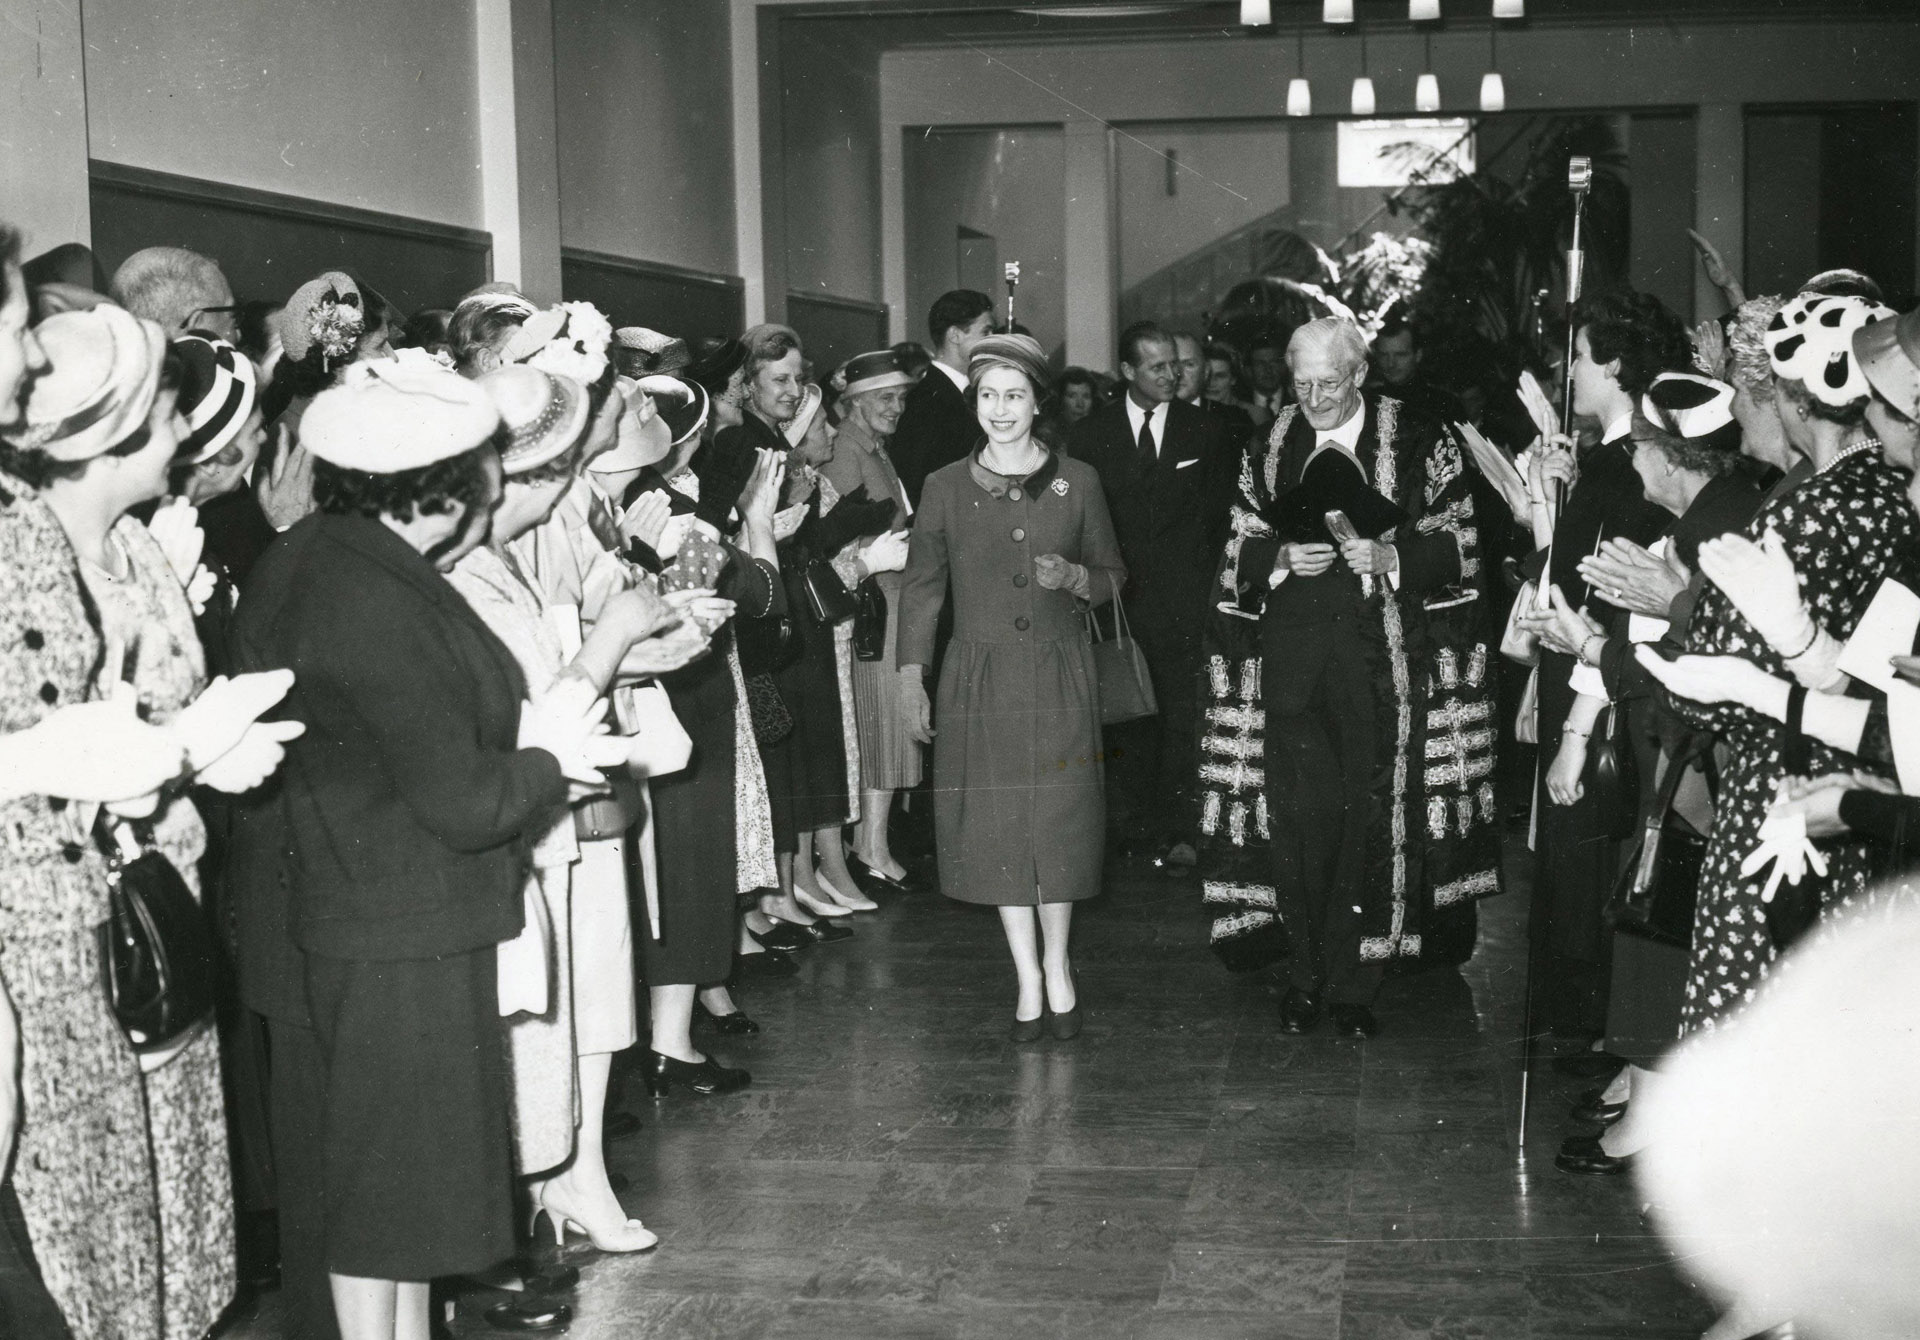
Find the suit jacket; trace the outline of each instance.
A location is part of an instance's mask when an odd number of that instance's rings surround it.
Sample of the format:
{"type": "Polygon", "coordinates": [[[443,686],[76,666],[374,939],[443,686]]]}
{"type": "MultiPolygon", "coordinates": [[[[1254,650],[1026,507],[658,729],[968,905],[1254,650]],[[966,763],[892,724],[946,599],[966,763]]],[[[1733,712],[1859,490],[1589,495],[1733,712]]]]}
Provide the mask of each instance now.
{"type": "Polygon", "coordinates": [[[476,950],[514,936],[523,926],[522,891],[530,845],[566,804],[567,785],[553,756],[515,746],[524,680],[511,654],[431,564],[375,519],[315,514],[285,532],[255,566],[235,614],[230,649],[240,670],[289,667],[297,677],[280,714],[306,723],[272,786],[248,809],[235,837],[243,987],[250,1004],[278,989],[262,972],[300,977],[293,948],[334,957],[377,960],[434,957],[476,950]]]}
{"type": "Polygon", "coordinates": [[[937,469],[967,458],[985,436],[964,394],[940,368],[930,368],[907,394],[904,411],[888,449],[912,507],[918,510],[925,478],[937,469]]]}
{"type": "Polygon", "coordinates": [[[1160,449],[1152,466],[1142,460],[1123,399],[1099,408],[1072,427],[1070,454],[1095,466],[1102,483],[1128,575],[1125,597],[1129,616],[1147,629],[1197,637],[1209,606],[1208,594],[1216,560],[1226,535],[1237,459],[1210,414],[1183,401],[1170,403],[1160,449]]]}

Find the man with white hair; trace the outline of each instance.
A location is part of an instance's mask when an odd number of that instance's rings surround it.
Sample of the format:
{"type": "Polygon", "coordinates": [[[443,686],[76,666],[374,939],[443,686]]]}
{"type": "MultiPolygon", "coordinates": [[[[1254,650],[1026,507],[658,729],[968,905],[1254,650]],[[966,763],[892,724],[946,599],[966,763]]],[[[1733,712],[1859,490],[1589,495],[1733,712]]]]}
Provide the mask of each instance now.
{"type": "Polygon", "coordinates": [[[1452,439],[1395,399],[1364,392],[1368,351],[1358,328],[1345,318],[1321,318],[1296,329],[1286,351],[1294,399],[1245,453],[1209,638],[1207,723],[1202,766],[1205,899],[1216,908],[1215,947],[1230,966],[1252,967],[1286,954],[1288,986],[1280,1012],[1285,1031],[1307,1032],[1326,1008],[1337,1031],[1358,1038],[1377,1031],[1370,1005],[1390,961],[1461,961],[1472,951],[1474,901],[1500,889],[1492,784],[1494,729],[1488,651],[1476,612],[1484,581],[1463,455],[1452,439]]]}
{"type": "Polygon", "coordinates": [[[238,341],[237,308],[227,279],[214,260],[184,248],[155,246],[131,254],[116,271],[109,287],[112,300],[136,316],[155,321],[170,336],[198,331],[231,342],[238,341]]]}

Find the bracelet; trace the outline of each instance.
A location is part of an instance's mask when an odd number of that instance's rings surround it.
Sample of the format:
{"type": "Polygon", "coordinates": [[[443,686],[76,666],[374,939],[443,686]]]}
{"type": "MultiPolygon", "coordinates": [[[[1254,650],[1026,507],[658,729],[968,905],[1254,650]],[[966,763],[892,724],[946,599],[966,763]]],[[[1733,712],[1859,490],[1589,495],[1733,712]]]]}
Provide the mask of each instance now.
{"type": "Polygon", "coordinates": [[[1598,638],[1604,646],[1607,637],[1601,633],[1590,633],[1588,637],[1582,642],[1579,651],[1579,659],[1596,667],[1600,664],[1598,655],[1589,660],[1587,654],[1588,644],[1598,638]]]}
{"type": "Polygon", "coordinates": [[[1584,740],[1590,737],[1590,731],[1581,731],[1575,730],[1570,727],[1563,727],[1563,737],[1568,736],[1584,740]]]}
{"type": "Polygon", "coordinates": [[[1820,630],[1817,623],[1810,634],[1806,643],[1799,651],[1788,654],[1783,653],[1783,659],[1789,661],[1796,659],[1807,654],[1813,647],[1818,638],[1820,630]]]}

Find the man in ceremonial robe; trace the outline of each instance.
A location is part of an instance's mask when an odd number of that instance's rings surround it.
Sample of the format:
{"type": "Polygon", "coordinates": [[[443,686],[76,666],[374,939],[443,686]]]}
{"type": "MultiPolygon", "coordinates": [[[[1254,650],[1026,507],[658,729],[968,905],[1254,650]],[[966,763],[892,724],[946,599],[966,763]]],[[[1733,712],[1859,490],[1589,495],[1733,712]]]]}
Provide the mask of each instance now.
{"type": "Polygon", "coordinates": [[[1253,967],[1285,955],[1288,986],[1280,1009],[1283,1029],[1305,1033],[1325,1010],[1343,1035],[1372,1036],[1372,1001],[1389,964],[1463,960],[1472,949],[1474,901],[1499,890],[1497,816],[1492,781],[1496,729],[1485,639],[1474,609],[1485,587],[1463,454],[1451,438],[1392,398],[1365,393],[1366,345],[1351,320],[1324,317],[1298,328],[1286,351],[1297,404],[1283,406],[1266,439],[1245,452],[1209,630],[1201,770],[1204,898],[1215,909],[1214,945],[1231,967],[1253,967]],[[1325,514],[1337,506],[1358,532],[1341,541],[1325,514]]]}

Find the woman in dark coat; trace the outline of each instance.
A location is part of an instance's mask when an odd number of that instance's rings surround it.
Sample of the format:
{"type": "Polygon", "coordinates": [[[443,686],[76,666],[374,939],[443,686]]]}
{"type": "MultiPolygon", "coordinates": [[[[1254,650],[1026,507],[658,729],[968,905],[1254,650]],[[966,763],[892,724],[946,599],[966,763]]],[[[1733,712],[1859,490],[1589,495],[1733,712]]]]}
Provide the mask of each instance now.
{"type": "MultiPolygon", "coordinates": [[[[502,482],[491,438],[500,421],[484,390],[450,372],[385,362],[365,365],[314,399],[304,423],[319,510],[283,534],[254,567],[231,630],[233,658],[240,669],[292,668],[297,679],[285,715],[306,725],[268,802],[269,822],[245,826],[246,841],[272,841],[276,878],[258,891],[285,890],[284,916],[253,919],[255,928],[286,925],[318,1044],[314,1055],[274,1055],[275,1066],[314,1065],[324,1176],[309,1192],[319,1199],[335,1310],[343,1338],[426,1333],[429,1280],[483,1270],[513,1253],[512,1164],[495,949],[520,931],[530,844],[566,806],[569,778],[597,782],[596,763],[615,765],[611,751],[590,744],[592,697],[554,692],[521,711],[527,688],[514,658],[438,572],[482,540],[502,482]]],[[[314,1206],[282,1206],[304,1217],[314,1206]]]]}
{"type": "Polygon", "coordinates": [[[903,709],[912,736],[933,741],[936,832],[942,890],[957,900],[998,906],[1021,985],[1012,1036],[1023,1041],[1037,1038],[1048,1010],[1056,1038],[1076,1035],[1081,1015],[1067,955],[1072,903],[1100,892],[1105,818],[1099,695],[1085,613],[1126,579],[1098,474],[1089,465],[1048,452],[1031,435],[1046,370],[1040,347],[1027,336],[992,336],[971,356],[969,391],[987,440],[977,453],[928,476],[912,537],[902,599],[900,645],[903,709]],[[930,710],[923,675],[933,656],[936,623],[952,589],[954,632],[943,662],[936,710],[930,710]]]}

